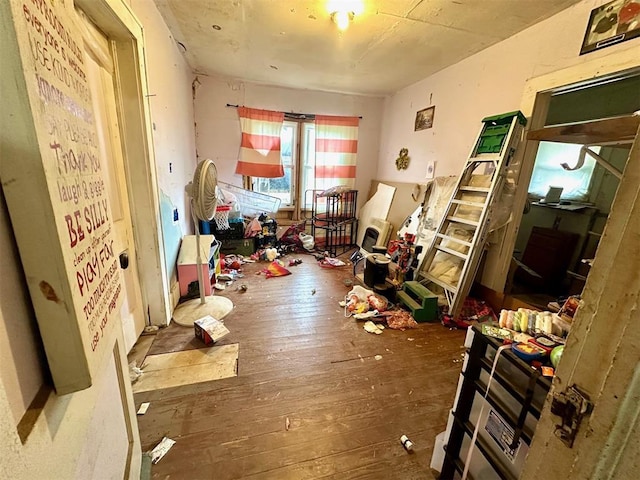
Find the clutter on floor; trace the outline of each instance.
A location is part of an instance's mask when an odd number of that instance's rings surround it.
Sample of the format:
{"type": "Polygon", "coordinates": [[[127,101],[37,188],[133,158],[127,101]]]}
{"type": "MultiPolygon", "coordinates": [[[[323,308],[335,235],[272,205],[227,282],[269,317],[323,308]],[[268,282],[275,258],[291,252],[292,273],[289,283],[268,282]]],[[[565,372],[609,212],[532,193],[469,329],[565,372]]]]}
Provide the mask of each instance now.
{"type": "Polygon", "coordinates": [[[227,327],[221,321],[216,319],[209,315],[206,316],[195,321],[194,324],[195,336],[199,339],[206,345],[212,345],[230,333],[227,327]]]}

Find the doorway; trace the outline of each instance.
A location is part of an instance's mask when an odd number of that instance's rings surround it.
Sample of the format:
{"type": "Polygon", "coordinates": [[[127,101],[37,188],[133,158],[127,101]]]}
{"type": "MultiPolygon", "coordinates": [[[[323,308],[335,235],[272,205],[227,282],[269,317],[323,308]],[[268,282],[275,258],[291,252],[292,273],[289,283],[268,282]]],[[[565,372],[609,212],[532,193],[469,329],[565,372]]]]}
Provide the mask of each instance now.
{"type": "Polygon", "coordinates": [[[528,140],[539,140],[532,173],[527,190],[527,199],[516,239],[512,263],[505,290],[513,296],[542,310],[556,310],[569,295],[580,295],[585,284],[628,158],[635,131],[633,112],[640,110],[640,75],[633,73],[600,80],[587,85],[571,85],[551,92],[543,128],[529,132],[528,140]],[[565,133],[571,128],[572,134],[565,133]]]}

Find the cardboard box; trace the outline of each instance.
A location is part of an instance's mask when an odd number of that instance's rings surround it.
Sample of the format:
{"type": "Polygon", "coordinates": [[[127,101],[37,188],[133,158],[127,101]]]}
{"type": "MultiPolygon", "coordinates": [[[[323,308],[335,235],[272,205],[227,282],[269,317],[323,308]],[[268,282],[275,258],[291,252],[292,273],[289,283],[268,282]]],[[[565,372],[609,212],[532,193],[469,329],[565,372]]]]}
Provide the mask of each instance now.
{"type": "Polygon", "coordinates": [[[195,336],[201,340],[207,345],[213,344],[221,339],[225,336],[230,333],[230,332],[222,322],[208,315],[195,321],[194,324],[195,336]]]}

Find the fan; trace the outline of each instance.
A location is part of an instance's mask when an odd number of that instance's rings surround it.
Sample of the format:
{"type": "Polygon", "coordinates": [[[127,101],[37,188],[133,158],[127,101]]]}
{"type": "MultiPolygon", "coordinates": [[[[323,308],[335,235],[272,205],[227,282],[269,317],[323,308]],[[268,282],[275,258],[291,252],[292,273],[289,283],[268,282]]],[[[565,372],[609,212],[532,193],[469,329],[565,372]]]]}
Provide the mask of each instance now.
{"type": "Polygon", "coordinates": [[[198,220],[209,221],[215,216],[217,204],[216,190],[217,184],[217,170],[212,160],[206,159],[197,165],[192,182],[187,185],[185,189],[191,200],[191,210],[196,232],[197,270],[200,298],[188,301],[179,305],[174,312],[173,319],[177,324],[185,326],[192,326],[195,321],[209,314],[219,320],[228,314],[233,308],[233,304],[228,298],[216,296],[205,296],[204,280],[202,270],[202,252],[200,242],[200,236],[198,220]]]}

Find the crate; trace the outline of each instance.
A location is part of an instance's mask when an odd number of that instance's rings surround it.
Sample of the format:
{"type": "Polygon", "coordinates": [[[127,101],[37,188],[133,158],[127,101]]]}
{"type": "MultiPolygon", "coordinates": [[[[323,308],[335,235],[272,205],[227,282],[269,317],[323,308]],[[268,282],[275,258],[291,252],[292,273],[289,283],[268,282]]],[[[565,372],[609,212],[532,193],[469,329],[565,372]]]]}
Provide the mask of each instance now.
{"type": "Polygon", "coordinates": [[[235,219],[233,220],[229,220],[230,229],[220,230],[218,229],[215,221],[208,222],[200,221],[200,231],[204,234],[213,234],[217,240],[229,240],[234,239],[236,240],[244,238],[245,228],[244,222],[240,219],[235,219]]]}

